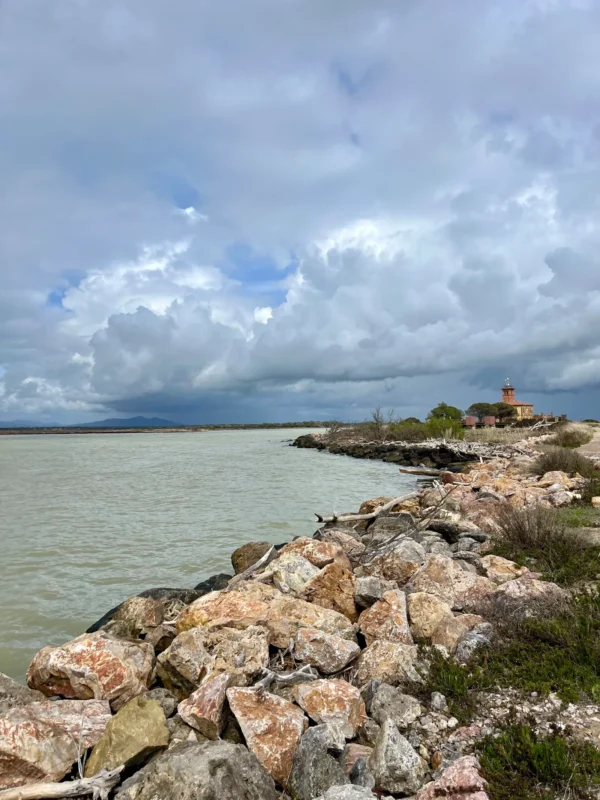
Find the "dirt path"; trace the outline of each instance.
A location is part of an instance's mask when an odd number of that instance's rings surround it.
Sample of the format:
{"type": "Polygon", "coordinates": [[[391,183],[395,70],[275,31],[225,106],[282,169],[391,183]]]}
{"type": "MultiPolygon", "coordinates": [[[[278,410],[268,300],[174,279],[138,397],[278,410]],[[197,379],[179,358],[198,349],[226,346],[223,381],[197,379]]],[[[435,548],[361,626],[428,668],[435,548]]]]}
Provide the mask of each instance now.
{"type": "Polygon", "coordinates": [[[581,446],[577,451],[582,453],[582,454],[595,460],[600,459],[600,428],[594,430],[594,432],[592,441],[585,445],[581,446]]]}

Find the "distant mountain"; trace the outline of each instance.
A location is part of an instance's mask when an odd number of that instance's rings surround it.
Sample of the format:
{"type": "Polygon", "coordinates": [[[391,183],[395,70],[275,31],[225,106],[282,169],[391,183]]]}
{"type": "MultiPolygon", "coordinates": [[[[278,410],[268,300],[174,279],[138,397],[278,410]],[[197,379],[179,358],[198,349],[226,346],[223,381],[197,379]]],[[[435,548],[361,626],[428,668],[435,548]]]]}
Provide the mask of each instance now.
{"type": "Polygon", "coordinates": [[[181,425],[172,421],[156,417],[148,418],[140,416],[129,418],[111,418],[87,423],[65,426],[62,427],[85,428],[140,428],[177,427],[181,425]]]}

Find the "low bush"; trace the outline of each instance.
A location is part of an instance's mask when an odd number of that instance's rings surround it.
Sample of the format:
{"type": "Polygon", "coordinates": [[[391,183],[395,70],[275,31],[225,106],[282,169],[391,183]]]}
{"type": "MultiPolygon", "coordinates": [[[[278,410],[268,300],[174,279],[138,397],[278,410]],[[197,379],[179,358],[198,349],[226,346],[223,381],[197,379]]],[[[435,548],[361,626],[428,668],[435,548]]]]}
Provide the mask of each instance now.
{"type": "Polygon", "coordinates": [[[590,478],[598,474],[595,470],[595,466],[593,462],[581,454],[571,449],[557,446],[546,446],[544,450],[535,460],[532,464],[531,469],[532,474],[541,476],[548,472],[557,471],[561,471],[570,474],[578,474],[584,477],[590,478]]]}
{"type": "MultiPolygon", "coordinates": [[[[557,513],[561,522],[569,528],[578,528],[583,527],[600,528],[600,509],[595,508],[585,505],[579,505],[559,509],[557,513]]],[[[600,494],[600,487],[598,487],[596,494],[600,494]]]]}
{"type": "Polygon", "coordinates": [[[541,738],[527,725],[509,725],[497,736],[486,737],[479,746],[478,753],[483,777],[488,781],[487,791],[491,800],[535,800],[554,797],[583,799],[597,797],[592,788],[600,786],[600,752],[588,743],[581,743],[556,734],[541,738]]]}
{"type": "Polygon", "coordinates": [[[592,440],[593,435],[590,429],[587,425],[579,424],[569,424],[559,426],[557,431],[550,441],[554,445],[569,448],[576,448],[588,443],[592,440]]]}

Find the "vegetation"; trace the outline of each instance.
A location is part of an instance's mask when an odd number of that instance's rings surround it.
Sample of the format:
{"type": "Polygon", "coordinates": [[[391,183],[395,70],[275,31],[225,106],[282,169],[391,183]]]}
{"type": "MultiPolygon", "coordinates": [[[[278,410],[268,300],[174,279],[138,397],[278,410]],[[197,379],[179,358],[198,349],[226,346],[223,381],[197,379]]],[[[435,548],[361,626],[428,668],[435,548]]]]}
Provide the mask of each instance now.
{"type": "Polygon", "coordinates": [[[600,509],[593,508],[589,506],[581,505],[579,506],[571,506],[559,509],[557,513],[559,518],[563,524],[570,528],[578,528],[583,527],[600,528],[600,509]]]}
{"type": "Polygon", "coordinates": [[[441,401],[437,406],[430,411],[427,418],[429,420],[435,419],[454,420],[460,421],[462,418],[462,411],[454,406],[451,406],[441,401]]]}
{"type": "Polygon", "coordinates": [[[467,414],[477,417],[478,421],[482,422],[485,417],[496,417],[496,408],[495,404],[484,402],[479,402],[477,403],[473,403],[467,410],[467,414]]]}
{"type": "Polygon", "coordinates": [[[536,437],[548,433],[547,429],[530,430],[516,427],[497,428],[491,427],[486,428],[472,429],[465,430],[464,435],[464,440],[473,442],[508,444],[517,442],[527,438],[536,437]]]}
{"type": "Polygon", "coordinates": [[[561,424],[557,426],[557,430],[551,441],[553,445],[569,448],[577,448],[590,442],[593,436],[592,432],[587,425],[570,423],[566,425],[561,424]]]}
{"type": "Polygon", "coordinates": [[[496,417],[502,422],[506,423],[516,418],[517,416],[517,411],[515,407],[509,404],[503,402],[499,402],[495,404],[496,417]]]}
{"type": "Polygon", "coordinates": [[[531,466],[532,473],[541,476],[548,472],[555,471],[560,471],[570,474],[577,474],[587,478],[591,478],[598,474],[592,461],[574,450],[568,448],[553,446],[546,446],[542,454],[538,456],[531,466]]]}
{"type": "Polygon", "coordinates": [[[545,737],[538,737],[531,727],[523,725],[509,725],[496,737],[486,737],[479,746],[479,757],[483,776],[488,782],[487,790],[491,800],[536,800],[555,797],[588,798],[598,795],[589,794],[593,787],[600,785],[600,752],[590,745],[566,738],[555,733],[545,737]]]}

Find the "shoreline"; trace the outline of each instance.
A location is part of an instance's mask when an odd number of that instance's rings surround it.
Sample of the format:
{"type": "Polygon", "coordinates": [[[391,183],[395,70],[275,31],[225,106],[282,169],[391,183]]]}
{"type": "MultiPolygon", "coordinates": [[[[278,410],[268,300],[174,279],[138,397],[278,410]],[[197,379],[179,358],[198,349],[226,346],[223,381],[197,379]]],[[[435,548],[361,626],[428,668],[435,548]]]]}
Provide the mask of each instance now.
{"type": "Polygon", "coordinates": [[[512,684],[469,691],[462,705],[441,677],[454,668],[466,675],[484,654],[489,668],[508,617],[516,627],[545,602],[558,608],[570,601],[570,591],[528,566],[495,553],[505,508],[516,515],[541,508],[552,514],[581,501],[587,479],[557,471],[537,476],[530,471],[539,456],[535,442],[527,439],[507,457],[490,454],[485,462],[467,464],[461,473],[441,471],[438,482],[399,498],[380,497],[364,502],[356,513],[326,517],[314,535],[275,546],[249,541],[230,554],[234,575],[218,574],[192,589],[150,589],[113,608],[73,642],[41,649],[28,670],[29,689],[0,677],[0,756],[0,788],[30,784],[39,767],[45,780],[67,782],[81,749],[90,753],[80,779],[120,781],[121,767],[131,777],[117,792],[117,800],[136,798],[142,786],[154,791],[167,774],[175,793],[192,784],[200,800],[211,790],[202,777],[215,757],[241,799],[248,781],[257,785],[256,800],[374,797],[370,790],[427,800],[443,790],[468,799],[487,800],[484,743],[504,732],[507,718],[545,737],[556,727],[600,747],[600,707],[588,698],[570,704],[544,689],[526,692],[512,684]],[[364,794],[346,794],[354,784],[364,794]],[[87,738],[81,743],[83,717],[87,738]]]}
{"type": "Polygon", "coordinates": [[[154,433],[183,433],[187,432],[204,433],[223,431],[240,431],[279,430],[295,430],[301,428],[325,428],[326,426],[318,423],[286,424],[243,424],[238,425],[232,424],[201,426],[144,427],[122,428],[100,428],[62,427],[26,428],[0,428],[0,435],[64,435],[87,434],[154,433]]]}

